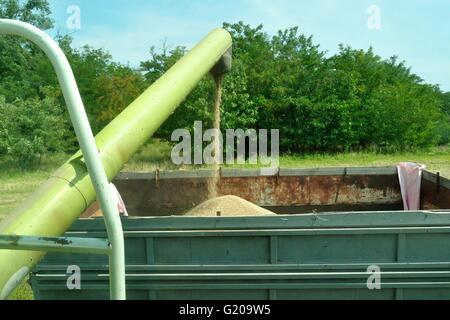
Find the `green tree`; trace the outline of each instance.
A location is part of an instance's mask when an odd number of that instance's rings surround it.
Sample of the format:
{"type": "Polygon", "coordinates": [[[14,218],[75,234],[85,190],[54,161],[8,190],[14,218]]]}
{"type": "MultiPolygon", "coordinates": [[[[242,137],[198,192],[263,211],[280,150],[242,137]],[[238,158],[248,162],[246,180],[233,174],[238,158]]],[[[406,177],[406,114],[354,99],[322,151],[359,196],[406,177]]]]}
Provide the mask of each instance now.
{"type": "MultiPolygon", "coordinates": [[[[42,81],[34,81],[33,73],[35,65],[35,58],[36,52],[41,52],[38,48],[29,42],[17,37],[7,36],[0,36],[0,43],[0,74],[1,80],[0,85],[0,94],[6,97],[7,101],[13,101],[17,98],[26,98],[38,96],[42,81]]],[[[34,25],[44,30],[50,29],[53,25],[52,21],[50,17],[51,11],[47,0],[29,0],[25,1],[13,0],[0,0],[0,17],[4,18],[20,20],[34,25]]]]}
{"type": "Polygon", "coordinates": [[[450,115],[450,92],[447,92],[443,94],[443,112],[444,112],[449,115],[450,115]]]}
{"type": "MultiPolygon", "coordinates": [[[[337,54],[327,57],[311,37],[302,34],[297,27],[283,30],[272,36],[264,32],[262,25],[253,27],[242,22],[232,24],[224,23],[224,27],[230,32],[233,38],[233,70],[225,77],[222,110],[222,128],[255,128],[280,129],[281,152],[329,152],[368,149],[384,151],[433,145],[448,135],[448,123],[441,115],[448,110],[448,96],[443,95],[438,88],[426,84],[395,56],[389,59],[383,59],[370,48],[366,50],[356,50],[348,46],[341,45],[337,54]]],[[[211,126],[214,84],[208,75],[197,87],[158,132],[158,136],[168,139],[175,128],[191,128],[195,120],[200,120],[211,126]]],[[[181,57],[186,53],[182,46],[170,51],[164,46],[160,53],[151,48],[151,59],[142,63],[148,84],[153,83],[181,57]]]]}
{"type": "MultiPolygon", "coordinates": [[[[214,90],[214,82],[210,76],[206,76],[198,83],[196,87],[186,99],[181,106],[177,108],[173,114],[162,126],[157,132],[155,136],[169,140],[173,130],[180,128],[192,129],[195,121],[203,121],[208,125],[212,125],[212,114],[214,90]]],[[[187,53],[186,48],[178,46],[171,50],[169,50],[164,43],[162,49],[159,53],[153,46],[150,50],[150,59],[141,63],[141,67],[145,77],[148,86],[152,84],[177,62],[177,61],[187,53]]]]}
{"type": "Polygon", "coordinates": [[[91,115],[97,131],[101,129],[110,122],[132,102],[141,94],[145,86],[144,80],[141,75],[127,67],[119,65],[111,65],[109,71],[101,75],[94,81],[93,90],[93,94],[95,109],[91,110],[91,115]]]}
{"type": "MultiPolygon", "coordinates": [[[[310,36],[303,34],[297,27],[281,30],[274,35],[264,32],[262,24],[254,27],[243,22],[223,25],[233,36],[233,68],[223,82],[222,129],[253,128],[280,129],[281,152],[328,152],[370,149],[384,151],[450,143],[450,93],[444,93],[437,87],[428,85],[395,56],[389,59],[382,59],[373,49],[357,50],[342,44],[335,55],[326,55],[310,36]]],[[[34,146],[30,154],[60,150],[71,152],[79,147],[71,128],[64,100],[51,64],[40,49],[24,40],[2,36],[0,40],[0,79],[0,94],[5,111],[20,117],[17,107],[28,108],[22,112],[31,121],[47,121],[35,105],[50,106],[51,119],[57,118],[62,127],[58,135],[65,144],[46,144],[50,137],[36,134],[25,136],[23,131],[0,121],[0,156],[13,156],[10,134],[21,136],[23,140],[16,143],[23,151],[34,146]],[[29,112],[36,112],[34,119],[29,112]]],[[[151,47],[149,59],[142,62],[140,70],[115,62],[109,52],[87,46],[75,49],[70,36],[58,35],[56,39],[68,58],[73,70],[93,129],[97,132],[113,119],[148,86],[158,79],[186,53],[187,49],[181,46],[169,49],[164,42],[161,51],[151,47]]],[[[176,127],[192,129],[194,121],[203,121],[205,127],[212,126],[215,81],[208,75],[203,78],[192,92],[155,135],[168,140],[176,127]]],[[[47,0],[0,0],[0,16],[29,22],[43,29],[51,28],[50,10],[47,0]]],[[[40,124],[31,124],[27,127],[33,132],[40,124]]]]}
{"type": "Polygon", "coordinates": [[[2,116],[0,119],[0,156],[3,158],[9,158],[16,162],[20,167],[25,168],[38,164],[41,157],[44,153],[49,153],[61,150],[67,128],[64,122],[61,122],[61,107],[57,105],[53,99],[47,98],[43,100],[35,99],[22,100],[18,99],[12,103],[6,102],[4,98],[0,96],[0,113],[2,116]]]}

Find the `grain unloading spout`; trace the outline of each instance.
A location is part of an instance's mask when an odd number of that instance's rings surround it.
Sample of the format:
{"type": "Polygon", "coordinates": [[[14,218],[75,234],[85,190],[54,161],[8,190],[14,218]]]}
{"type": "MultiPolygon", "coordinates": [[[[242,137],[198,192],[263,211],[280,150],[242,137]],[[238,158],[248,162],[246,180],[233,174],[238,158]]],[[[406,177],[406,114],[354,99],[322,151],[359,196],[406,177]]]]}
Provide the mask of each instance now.
{"type": "MultiPolygon", "coordinates": [[[[140,96],[96,136],[95,140],[107,178],[110,182],[119,172],[123,166],[154,133],[175,110],[205,75],[209,72],[222,74],[231,67],[231,48],[232,42],[230,34],[222,29],[215,29],[140,96]]],[[[16,235],[46,237],[57,237],[62,235],[96,198],[96,192],[88,172],[85,159],[79,151],[65,163],[33,194],[3,220],[0,224],[0,235],[16,235]]],[[[6,285],[24,276],[44,256],[45,252],[28,251],[0,250],[0,293],[5,290],[6,285]]]]}
{"type": "Polygon", "coordinates": [[[223,75],[227,73],[231,70],[232,64],[232,47],[230,47],[222,56],[221,58],[211,70],[211,73],[213,77],[217,77],[223,75]]]}

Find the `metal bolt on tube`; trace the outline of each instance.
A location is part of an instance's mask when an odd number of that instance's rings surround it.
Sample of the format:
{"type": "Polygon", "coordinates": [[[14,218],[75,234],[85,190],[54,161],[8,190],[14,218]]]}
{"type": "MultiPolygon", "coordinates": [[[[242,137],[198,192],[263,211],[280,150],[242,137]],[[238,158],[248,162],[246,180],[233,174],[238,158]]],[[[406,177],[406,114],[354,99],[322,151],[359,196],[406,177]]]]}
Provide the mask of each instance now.
{"type": "MultiPolygon", "coordinates": [[[[98,152],[96,144],[72,70],[68,61],[63,52],[54,40],[44,32],[37,28],[29,24],[19,21],[4,19],[0,19],[0,34],[5,34],[21,36],[33,42],[42,49],[50,60],[56,72],[68,109],[73,126],[79,142],[89,175],[91,177],[94,188],[99,200],[101,209],[104,213],[108,236],[112,247],[112,252],[110,255],[110,276],[111,298],[121,300],[126,298],[125,289],[125,273],[124,242],[122,226],[117,206],[98,152]]],[[[52,221],[47,221],[46,223],[52,223],[52,221]]]]}

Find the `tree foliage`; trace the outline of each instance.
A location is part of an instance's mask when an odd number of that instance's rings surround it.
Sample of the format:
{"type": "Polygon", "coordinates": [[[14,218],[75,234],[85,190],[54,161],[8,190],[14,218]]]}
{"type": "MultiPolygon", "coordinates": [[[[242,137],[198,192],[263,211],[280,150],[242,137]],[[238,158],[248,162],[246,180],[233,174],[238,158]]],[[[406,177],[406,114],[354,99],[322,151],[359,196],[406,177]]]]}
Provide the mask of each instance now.
{"type": "Polygon", "coordinates": [[[0,157],[14,159],[21,167],[29,167],[34,165],[39,162],[41,156],[46,153],[59,151],[63,149],[67,132],[67,124],[62,121],[61,108],[50,97],[42,100],[37,98],[24,100],[18,99],[11,103],[7,103],[3,97],[0,97],[0,113],[2,116],[0,119],[0,157]]]}
{"type": "MultiPolygon", "coordinates": [[[[305,35],[296,27],[280,31],[273,35],[265,33],[262,25],[253,27],[242,22],[223,24],[233,37],[233,68],[224,80],[221,129],[262,129],[280,129],[281,152],[330,152],[368,149],[385,151],[428,146],[450,142],[450,92],[444,93],[438,87],[427,84],[396,57],[384,59],[377,55],[374,49],[360,50],[342,45],[334,56],[324,52],[311,36],[305,35]]],[[[27,41],[7,36],[0,36],[0,109],[2,117],[0,121],[0,157],[16,157],[26,164],[38,160],[41,153],[57,151],[70,152],[78,148],[74,133],[71,128],[64,102],[53,68],[41,50],[27,41]]],[[[71,37],[59,35],[55,38],[67,56],[72,67],[93,129],[98,132],[113,119],[147,87],[156,81],[188,51],[180,46],[170,49],[164,44],[161,50],[152,47],[149,52],[149,59],[141,63],[140,70],[115,62],[107,51],[86,46],[74,49],[71,37]]],[[[206,76],[156,134],[168,140],[173,130],[179,128],[192,129],[194,121],[202,120],[205,126],[212,126],[215,81],[210,76],[206,76]]],[[[0,17],[17,19],[31,23],[45,30],[52,27],[51,13],[47,0],[0,0],[0,17]]]]}
{"type": "MultiPolygon", "coordinates": [[[[222,128],[255,128],[280,129],[281,152],[329,152],[366,149],[384,151],[424,147],[449,142],[449,94],[443,94],[438,87],[426,84],[395,56],[388,59],[381,59],[371,47],[367,50],[355,50],[348,46],[341,45],[337,54],[329,56],[314,43],[313,38],[300,33],[299,28],[291,28],[270,36],[263,31],[262,25],[255,28],[241,22],[234,24],[225,23],[224,27],[233,35],[233,69],[226,77],[224,84],[224,95],[222,107],[222,128]]],[[[202,81],[197,88],[158,133],[163,138],[170,137],[169,133],[176,128],[190,128],[195,120],[201,120],[207,124],[211,124],[214,84],[209,78],[202,81]]],[[[151,59],[143,64],[148,82],[152,83],[170,67],[184,53],[184,49],[169,51],[164,48],[161,53],[156,53],[153,47],[151,59]]]]}

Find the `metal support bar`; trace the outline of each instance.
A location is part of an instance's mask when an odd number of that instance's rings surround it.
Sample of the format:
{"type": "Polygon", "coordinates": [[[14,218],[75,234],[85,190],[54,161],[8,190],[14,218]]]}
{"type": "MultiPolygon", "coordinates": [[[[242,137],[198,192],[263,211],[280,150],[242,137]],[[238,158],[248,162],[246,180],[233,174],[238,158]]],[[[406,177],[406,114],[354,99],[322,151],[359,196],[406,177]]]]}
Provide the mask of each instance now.
{"type": "Polygon", "coordinates": [[[41,30],[27,23],[14,20],[4,19],[0,19],[0,34],[5,34],[21,36],[33,42],[43,50],[51,62],[56,72],[67,106],[72,123],[80,145],[87,169],[93,185],[103,213],[110,243],[112,247],[112,251],[110,257],[110,289],[111,299],[120,300],[126,299],[125,284],[125,259],[123,231],[117,205],[104,169],[101,160],[82,100],[70,65],[65,55],[58,45],[51,37],[41,30]]]}
{"type": "Polygon", "coordinates": [[[58,238],[46,237],[16,236],[0,235],[0,249],[13,250],[21,250],[40,251],[51,252],[68,253],[66,252],[75,253],[98,254],[110,255],[111,251],[111,247],[109,243],[106,239],[90,238],[82,238],[62,237],[58,238]]]}

